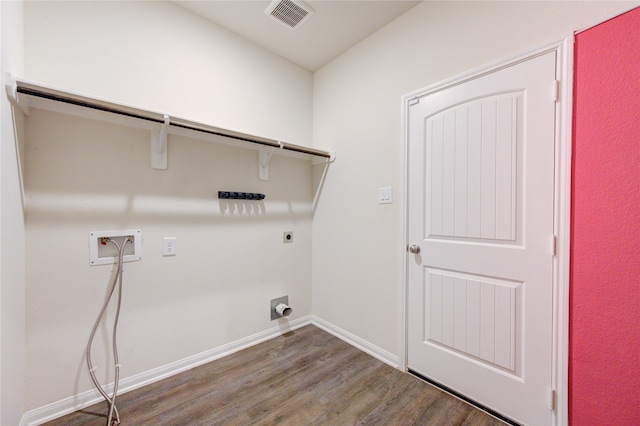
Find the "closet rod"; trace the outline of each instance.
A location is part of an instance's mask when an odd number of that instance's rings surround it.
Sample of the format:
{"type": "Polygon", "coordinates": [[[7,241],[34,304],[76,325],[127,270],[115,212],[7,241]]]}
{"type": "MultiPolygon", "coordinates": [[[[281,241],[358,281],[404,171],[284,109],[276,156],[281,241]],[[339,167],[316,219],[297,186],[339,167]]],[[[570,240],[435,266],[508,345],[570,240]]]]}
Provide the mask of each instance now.
{"type": "MultiPolygon", "coordinates": [[[[300,153],[332,159],[331,153],[324,151],[283,142],[267,139],[207,126],[171,117],[170,126],[208,134],[226,137],[241,141],[248,142],[264,146],[292,151],[300,153]]],[[[136,112],[133,108],[126,110],[114,104],[92,102],[86,98],[68,96],[58,93],[53,93],[17,85],[16,91],[21,94],[69,104],[128,117],[138,119],[164,124],[164,117],[158,118],[136,112]]]]}
{"type": "Polygon", "coordinates": [[[17,91],[18,93],[41,98],[88,108],[125,116],[133,118],[145,120],[163,124],[164,120],[129,112],[104,105],[99,104],[54,94],[18,86],[17,91]]]}

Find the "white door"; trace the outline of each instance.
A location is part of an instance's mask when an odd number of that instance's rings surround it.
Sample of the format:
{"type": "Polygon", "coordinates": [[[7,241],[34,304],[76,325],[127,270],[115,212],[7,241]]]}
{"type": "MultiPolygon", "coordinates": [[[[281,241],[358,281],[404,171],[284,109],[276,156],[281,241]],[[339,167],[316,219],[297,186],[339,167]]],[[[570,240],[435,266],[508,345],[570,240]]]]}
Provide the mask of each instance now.
{"type": "Polygon", "coordinates": [[[552,310],[554,163],[556,52],[550,52],[462,82],[450,85],[421,98],[408,109],[408,241],[418,253],[408,253],[408,368],[518,422],[539,425],[551,424],[552,336],[552,310]]]}

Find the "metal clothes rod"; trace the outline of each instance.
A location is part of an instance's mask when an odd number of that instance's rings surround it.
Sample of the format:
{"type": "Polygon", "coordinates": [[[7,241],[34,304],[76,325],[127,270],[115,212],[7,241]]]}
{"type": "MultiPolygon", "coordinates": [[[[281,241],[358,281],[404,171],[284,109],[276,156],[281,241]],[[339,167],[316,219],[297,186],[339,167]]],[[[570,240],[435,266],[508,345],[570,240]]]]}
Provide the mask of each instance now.
{"type": "Polygon", "coordinates": [[[18,93],[42,98],[74,105],[93,109],[125,116],[154,122],[162,124],[165,121],[151,117],[150,117],[115,109],[107,106],[91,103],[81,100],[40,91],[26,88],[18,85],[17,90],[18,93]]]}
{"type": "MultiPolygon", "coordinates": [[[[17,93],[41,98],[114,114],[137,119],[144,120],[164,125],[164,117],[150,112],[143,114],[145,111],[130,108],[107,102],[98,102],[87,98],[69,94],[55,90],[47,91],[32,87],[27,87],[28,83],[17,82],[17,93]]],[[[332,154],[329,152],[265,138],[244,134],[171,117],[169,125],[179,128],[233,139],[256,144],[326,158],[332,161],[332,154]]]]}

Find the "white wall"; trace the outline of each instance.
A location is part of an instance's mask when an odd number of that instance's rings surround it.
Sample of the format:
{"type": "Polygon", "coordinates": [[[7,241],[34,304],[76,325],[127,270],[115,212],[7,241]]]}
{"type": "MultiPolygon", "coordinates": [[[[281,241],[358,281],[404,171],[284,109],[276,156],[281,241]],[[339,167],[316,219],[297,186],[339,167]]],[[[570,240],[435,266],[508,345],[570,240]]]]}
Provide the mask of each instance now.
{"type": "Polygon", "coordinates": [[[27,1],[25,5],[25,78],[88,95],[150,109],[209,124],[294,143],[309,144],[311,137],[312,76],[309,72],[170,2],[164,1],[89,1],[27,1]]]}
{"type": "MultiPolygon", "coordinates": [[[[309,161],[273,156],[268,183],[256,181],[256,153],[209,142],[176,137],[170,138],[168,171],[150,169],[148,132],[33,109],[27,121],[26,171],[27,287],[27,404],[30,409],[90,389],[83,354],[88,334],[102,303],[114,266],[89,266],[88,237],[90,231],[141,228],[143,260],[125,264],[123,310],[118,336],[123,379],[246,337],[278,325],[269,318],[269,300],[287,294],[295,311],[292,319],[311,313],[310,289],[311,201],[309,161]],[[265,203],[218,201],[217,190],[236,189],[266,193],[265,203]],[[177,257],[161,257],[161,241],[166,236],[177,237],[177,257]],[[283,244],[283,231],[294,231],[294,244],[283,244]]],[[[93,359],[105,371],[103,342],[109,333],[105,329],[100,332],[93,359]]]]}
{"type": "Polygon", "coordinates": [[[401,362],[403,263],[404,248],[403,207],[403,136],[401,99],[403,95],[474,68],[609,18],[639,3],[609,2],[429,2],[422,3],[365,40],[314,74],[314,143],[330,146],[337,151],[339,160],[331,165],[313,220],[313,314],[393,354],[389,362],[401,362]],[[393,186],[394,200],[392,205],[377,205],[377,187],[393,186]]]}
{"type": "MultiPolygon", "coordinates": [[[[83,348],[107,290],[114,266],[89,266],[88,239],[89,231],[140,228],[143,236],[143,260],[125,264],[123,309],[118,336],[123,379],[276,327],[269,317],[269,300],[287,294],[294,311],[292,320],[311,314],[311,223],[313,191],[310,161],[273,155],[268,182],[257,180],[257,152],[183,137],[169,136],[167,171],[151,170],[148,131],[33,109],[26,121],[25,155],[27,284],[26,321],[26,410],[31,410],[90,389],[83,348]],[[264,203],[218,201],[217,190],[236,190],[266,193],[264,203]],[[166,236],[177,237],[177,257],[161,257],[161,241],[166,236]],[[283,244],[283,231],[294,231],[294,244],[283,244]]],[[[28,79],[94,96],[107,98],[196,120],[297,143],[310,143],[312,74],[229,33],[169,2],[26,2],[25,7],[25,75],[28,79]]],[[[100,329],[94,354],[101,380],[105,380],[105,345],[109,331],[100,329]]]]}
{"type": "Polygon", "coordinates": [[[2,74],[2,92],[0,96],[0,203],[1,207],[0,220],[0,346],[0,423],[4,425],[18,424],[24,410],[25,336],[25,257],[24,222],[20,184],[18,170],[18,154],[15,141],[15,131],[22,132],[22,124],[19,115],[15,122],[12,116],[11,107],[5,95],[5,71],[20,75],[23,71],[23,3],[1,1],[0,6],[0,25],[1,31],[0,70],[2,74]]]}

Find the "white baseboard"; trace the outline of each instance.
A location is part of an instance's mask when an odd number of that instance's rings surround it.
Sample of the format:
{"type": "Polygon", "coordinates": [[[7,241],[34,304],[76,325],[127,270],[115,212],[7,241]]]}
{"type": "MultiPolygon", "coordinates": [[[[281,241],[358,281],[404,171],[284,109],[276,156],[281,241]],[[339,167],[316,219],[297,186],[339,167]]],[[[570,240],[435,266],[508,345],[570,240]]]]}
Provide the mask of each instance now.
{"type": "MultiPolygon", "coordinates": [[[[230,343],[136,375],[120,380],[118,395],[131,391],[223,357],[268,340],[301,327],[312,324],[376,358],[398,369],[398,357],[346,331],[313,315],[309,315],[298,319],[282,323],[278,326],[230,343]]],[[[27,412],[23,415],[20,426],[35,426],[85,408],[103,400],[98,391],[94,389],[64,399],[27,412]]],[[[113,383],[105,387],[108,393],[112,393],[113,383]]]]}
{"type": "MultiPolygon", "coordinates": [[[[301,318],[281,323],[280,325],[250,336],[148,371],[123,379],[119,382],[118,395],[122,394],[169,377],[198,366],[215,360],[268,340],[311,323],[311,316],[306,316],[301,318]]],[[[93,389],[27,412],[22,416],[20,426],[32,426],[41,424],[87,407],[103,400],[99,392],[93,389]]],[[[113,383],[104,387],[110,395],[113,388],[113,383]]]]}
{"type": "Polygon", "coordinates": [[[318,317],[314,315],[311,315],[311,323],[316,326],[337,337],[355,347],[361,350],[383,362],[395,368],[399,368],[399,356],[391,353],[357,336],[318,317]]]}

